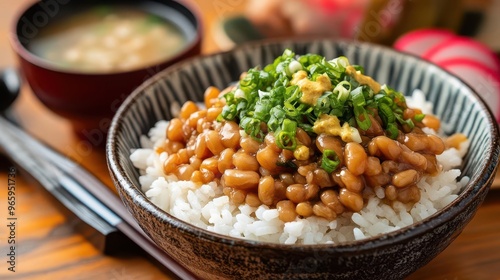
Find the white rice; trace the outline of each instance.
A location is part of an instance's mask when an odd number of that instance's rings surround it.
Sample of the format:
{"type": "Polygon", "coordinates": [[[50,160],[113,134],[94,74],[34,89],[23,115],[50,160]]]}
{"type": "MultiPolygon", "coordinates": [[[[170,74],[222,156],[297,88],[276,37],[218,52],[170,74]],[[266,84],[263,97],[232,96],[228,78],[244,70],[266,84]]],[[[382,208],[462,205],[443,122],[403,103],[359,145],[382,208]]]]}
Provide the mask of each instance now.
{"type": "MultiPolygon", "coordinates": [[[[175,176],[163,174],[162,162],[167,158],[167,153],[157,154],[153,148],[165,141],[165,133],[168,121],[159,121],[141,141],[142,148],[135,150],[130,157],[134,165],[141,173],[139,180],[143,191],[150,200],[165,211],[184,221],[204,229],[229,236],[261,241],[288,244],[319,244],[323,243],[334,244],[376,236],[408,226],[435,213],[457,198],[459,192],[468,182],[467,176],[457,181],[461,171],[455,168],[461,165],[462,159],[468,148],[468,142],[463,143],[459,150],[452,148],[437,157],[438,163],[443,166],[443,171],[435,177],[423,177],[418,185],[421,191],[421,201],[410,206],[399,202],[394,202],[392,207],[382,202],[385,195],[382,188],[371,189],[366,187],[365,193],[369,198],[364,208],[359,213],[343,213],[332,222],[318,217],[298,218],[294,221],[285,223],[278,218],[278,211],[265,206],[253,207],[246,205],[236,206],[230,203],[229,198],[222,193],[222,189],[214,183],[198,186],[191,182],[179,181],[175,176]]],[[[416,90],[412,100],[407,100],[413,107],[422,108],[425,113],[430,113],[433,105],[426,102],[422,93],[416,90]]]]}

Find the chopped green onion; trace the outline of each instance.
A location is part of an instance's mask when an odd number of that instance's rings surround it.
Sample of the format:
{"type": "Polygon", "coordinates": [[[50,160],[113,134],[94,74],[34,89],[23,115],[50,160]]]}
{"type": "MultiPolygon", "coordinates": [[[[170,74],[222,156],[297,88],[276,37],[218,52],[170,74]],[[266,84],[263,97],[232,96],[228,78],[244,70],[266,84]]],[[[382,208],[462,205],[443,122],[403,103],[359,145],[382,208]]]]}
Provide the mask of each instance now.
{"type": "Polygon", "coordinates": [[[297,61],[296,60],[292,60],[288,66],[288,70],[290,74],[290,75],[299,71],[303,69],[301,64],[297,61]]]}
{"type": "Polygon", "coordinates": [[[346,81],[343,81],[336,85],[333,91],[334,94],[337,94],[337,99],[343,104],[348,98],[350,94],[351,90],[351,85],[350,83],[346,81]]]}
{"type": "Polygon", "coordinates": [[[359,128],[360,128],[365,131],[369,129],[371,125],[371,121],[365,108],[364,107],[366,104],[365,98],[363,92],[363,87],[360,86],[353,90],[350,95],[353,106],[354,115],[359,128]]]}
{"type": "Polygon", "coordinates": [[[374,95],[375,100],[379,105],[381,104],[385,104],[391,108],[392,107],[394,103],[392,99],[387,95],[382,93],[381,93],[374,95]]]}
{"type": "MultiPolygon", "coordinates": [[[[313,127],[321,115],[326,114],[336,116],[340,122],[340,127],[345,124],[366,131],[372,126],[370,114],[378,112],[386,135],[394,139],[398,136],[401,126],[413,128],[415,124],[411,119],[407,120],[403,118],[403,113],[407,108],[404,94],[384,85],[376,95],[369,86],[360,84],[356,78],[346,73],[349,66],[364,74],[364,69],[360,66],[350,64],[347,58],[342,56],[331,60],[316,54],[307,54],[298,56],[292,51],[287,49],[270,64],[266,65],[262,68],[256,67],[248,70],[246,74],[239,82],[236,88],[224,96],[226,104],[216,120],[231,120],[237,122],[244,131],[255,139],[260,141],[264,140],[264,131],[274,133],[277,145],[281,148],[293,150],[297,145],[295,136],[297,127],[301,128],[315,138],[313,127]],[[300,70],[306,71],[309,82],[315,82],[317,77],[327,74],[333,88],[324,89],[313,105],[301,102],[305,90],[301,84],[291,84],[295,73],[300,70]]],[[[424,114],[417,114],[413,119],[417,122],[422,121],[424,114]]],[[[333,158],[327,154],[325,162],[326,166],[333,158]]]]}
{"type": "Polygon", "coordinates": [[[262,100],[258,100],[255,106],[254,111],[254,117],[262,121],[265,121],[270,118],[268,117],[272,107],[272,103],[267,100],[268,99],[260,99],[262,100]]]}
{"type": "Polygon", "coordinates": [[[275,136],[277,146],[282,149],[295,150],[295,149],[297,145],[295,137],[297,125],[297,123],[293,121],[288,119],[284,119],[283,122],[281,129],[279,130],[275,136]]]}
{"type": "Polygon", "coordinates": [[[222,117],[227,120],[234,120],[237,114],[237,107],[235,104],[231,104],[229,105],[224,107],[221,114],[222,117]]]}
{"type": "Polygon", "coordinates": [[[260,128],[261,122],[261,121],[255,118],[247,117],[241,119],[240,123],[240,127],[242,127],[246,133],[255,139],[260,140],[260,141],[264,139],[264,136],[260,128]]]}
{"type": "Polygon", "coordinates": [[[324,59],[325,58],[317,54],[305,54],[307,55],[302,55],[298,60],[303,66],[308,67],[312,65],[314,66],[316,65],[320,65],[321,63],[324,59]]]}
{"type": "Polygon", "coordinates": [[[348,60],[345,56],[342,56],[338,57],[329,61],[328,61],[333,67],[339,69],[337,70],[345,71],[345,70],[350,64],[348,60]]]}
{"type": "Polygon", "coordinates": [[[356,122],[358,125],[358,127],[365,131],[369,129],[371,126],[371,121],[366,110],[361,106],[354,106],[354,110],[356,122]]]}
{"type": "Polygon", "coordinates": [[[360,74],[365,74],[365,72],[364,67],[363,67],[359,65],[352,65],[356,71],[362,73],[360,74]]]}
{"type": "Polygon", "coordinates": [[[361,107],[365,105],[365,99],[363,94],[362,87],[359,87],[352,91],[351,92],[351,99],[354,107],[361,107]]]}
{"type": "Polygon", "coordinates": [[[389,123],[387,126],[386,131],[386,135],[390,138],[394,140],[397,139],[398,135],[399,135],[399,131],[396,124],[394,123],[389,123]]]}
{"type": "Polygon", "coordinates": [[[269,120],[267,124],[269,129],[272,131],[277,131],[279,127],[280,127],[284,120],[286,115],[285,112],[281,106],[277,105],[270,110],[270,116],[269,120]]]}
{"type": "Polygon", "coordinates": [[[382,120],[384,127],[388,127],[388,125],[394,123],[396,119],[394,114],[390,107],[385,103],[379,103],[379,112],[378,110],[379,115],[382,120]]]}
{"type": "Polygon", "coordinates": [[[415,125],[414,124],[412,120],[410,119],[405,120],[402,116],[401,114],[395,114],[396,118],[401,125],[409,125],[407,126],[411,129],[413,129],[415,125]]]}
{"type": "Polygon", "coordinates": [[[282,56],[288,58],[293,58],[291,57],[295,56],[295,54],[292,50],[288,49],[286,49],[283,54],[282,56]]]}
{"type": "Polygon", "coordinates": [[[425,114],[416,114],[414,117],[414,118],[417,122],[421,122],[425,117],[425,114]]]}
{"type": "Polygon", "coordinates": [[[340,160],[338,156],[334,150],[324,150],[323,153],[321,163],[321,168],[328,172],[329,173],[331,173],[336,170],[340,163],[340,160]]]}

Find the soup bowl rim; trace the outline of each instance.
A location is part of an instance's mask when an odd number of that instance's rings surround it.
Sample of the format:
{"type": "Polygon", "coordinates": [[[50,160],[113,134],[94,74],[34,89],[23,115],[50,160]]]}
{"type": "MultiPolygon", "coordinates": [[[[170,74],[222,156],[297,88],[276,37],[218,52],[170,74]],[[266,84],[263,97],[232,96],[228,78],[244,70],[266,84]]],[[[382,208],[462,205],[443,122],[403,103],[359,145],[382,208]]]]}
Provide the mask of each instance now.
{"type": "MultiPolygon", "coordinates": [[[[179,5],[184,7],[187,12],[191,13],[195,21],[193,25],[194,35],[181,49],[180,51],[171,56],[157,60],[156,62],[145,65],[133,67],[129,69],[105,71],[86,71],[73,68],[60,66],[48,59],[43,58],[35,54],[26,47],[19,38],[19,33],[17,29],[19,23],[28,10],[38,5],[41,1],[34,1],[26,4],[18,10],[14,17],[10,26],[10,42],[12,47],[16,52],[20,56],[28,62],[35,66],[51,71],[61,73],[92,77],[95,76],[111,76],[141,72],[145,69],[153,69],[167,63],[181,59],[187,55],[200,44],[202,39],[203,25],[201,18],[201,13],[198,7],[189,0],[174,1],[179,5]]],[[[182,15],[176,8],[171,9],[182,15]]],[[[164,5],[164,3],[158,2],[159,4],[164,5]]],[[[132,7],[138,4],[131,4],[132,7]]]]}

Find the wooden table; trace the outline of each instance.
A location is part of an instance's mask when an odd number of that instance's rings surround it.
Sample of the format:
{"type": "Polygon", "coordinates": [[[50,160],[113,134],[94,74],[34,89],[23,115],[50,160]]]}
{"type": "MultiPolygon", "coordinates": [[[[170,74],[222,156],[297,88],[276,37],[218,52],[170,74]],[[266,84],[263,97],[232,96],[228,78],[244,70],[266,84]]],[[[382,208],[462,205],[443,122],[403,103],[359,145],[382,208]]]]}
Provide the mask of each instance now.
{"type": "MultiPolygon", "coordinates": [[[[12,272],[7,269],[8,251],[6,223],[7,219],[7,185],[8,169],[13,165],[4,158],[0,160],[0,222],[0,279],[175,279],[174,275],[156,266],[143,255],[133,251],[111,256],[105,255],[96,249],[79,232],[74,230],[73,221],[69,219],[55,206],[52,197],[39,186],[18,173],[16,182],[17,222],[16,236],[17,254],[16,272],[12,272]]],[[[456,240],[441,255],[407,279],[500,279],[500,198],[500,188],[491,191],[473,220],[456,240]]],[[[20,97],[13,109],[15,116],[19,118],[23,127],[31,133],[82,164],[113,189],[106,164],[104,150],[89,146],[89,139],[81,139],[74,135],[68,122],[45,108],[32,94],[28,87],[24,86],[20,97]]],[[[231,13],[240,11],[245,1],[228,0],[212,1],[196,1],[204,13],[205,27],[204,54],[220,50],[213,37],[214,27],[220,18],[231,13]]],[[[0,67],[17,65],[8,41],[9,29],[13,16],[29,0],[1,0],[0,5],[0,67]]],[[[99,134],[94,134],[93,141],[104,141],[99,134]]],[[[495,187],[500,185],[496,180],[495,187]]]]}

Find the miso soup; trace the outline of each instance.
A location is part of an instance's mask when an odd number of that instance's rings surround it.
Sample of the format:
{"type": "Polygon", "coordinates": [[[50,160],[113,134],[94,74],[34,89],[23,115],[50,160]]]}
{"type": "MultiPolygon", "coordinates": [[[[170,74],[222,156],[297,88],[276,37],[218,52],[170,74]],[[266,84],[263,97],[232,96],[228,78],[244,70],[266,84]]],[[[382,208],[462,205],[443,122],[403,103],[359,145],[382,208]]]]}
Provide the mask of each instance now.
{"type": "Polygon", "coordinates": [[[158,16],[129,7],[115,6],[100,6],[54,23],[42,29],[37,37],[28,47],[36,55],[64,68],[85,72],[110,72],[131,70],[146,66],[155,64],[180,52],[187,43],[187,39],[178,26],[158,16]]]}

